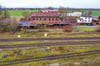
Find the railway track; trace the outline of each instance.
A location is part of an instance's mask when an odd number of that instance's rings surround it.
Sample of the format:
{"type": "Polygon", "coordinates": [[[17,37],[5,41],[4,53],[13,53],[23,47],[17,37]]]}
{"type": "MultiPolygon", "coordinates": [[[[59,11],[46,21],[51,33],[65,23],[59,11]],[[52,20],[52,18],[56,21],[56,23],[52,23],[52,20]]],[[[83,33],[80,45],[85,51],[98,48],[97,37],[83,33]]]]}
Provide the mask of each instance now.
{"type": "Polygon", "coordinates": [[[52,60],[64,58],[69,58],[73,57],[84,56],[96,54],[100,54],[100,50],[93,50],[91,51],[79,52],[75,53],[63,54],[57,55],[53,55],[40,57],[34,57],[21,59],[15,60],[4,61],[0,61],[0,66],[3,66],[15,64],[24,63],[38,61],[51,60],[52,60]]]}
{"type": "Polygon", "coordinates": [[[80,42],[67,42],[55,43],[43,43],[31,44],[25,44],[13,45],[0,45],[0,49],[13,48],[28,47],[34,47],[47,46],[52,46],[65,45],[79,45],[92,44],[100,44],[100,41],[82,41],[80,42]]]}
{"type": "Polygon", "coordinates": [[[100,39],[100,37],[79,37],[73,38],[69,37],[71,38],[67,38],[61,37],[63,38],[18,38],[6,39],[0,39],[0,42],[11,42],[24,41],[32,41],[45,40],[79,40],[92,39],[100,39]]]}

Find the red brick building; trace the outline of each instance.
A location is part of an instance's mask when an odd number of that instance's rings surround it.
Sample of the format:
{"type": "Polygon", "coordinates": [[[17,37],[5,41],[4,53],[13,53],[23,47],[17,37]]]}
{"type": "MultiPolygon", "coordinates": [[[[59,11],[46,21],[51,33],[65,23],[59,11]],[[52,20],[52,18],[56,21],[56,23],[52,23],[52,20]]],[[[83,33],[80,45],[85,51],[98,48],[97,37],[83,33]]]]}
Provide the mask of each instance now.
{"type": "Polygon", "coordinates": [[[56,28],[61,28],[61,29],[67,28],[72,26],[70,26],[70,23],[65,23],[63,21],[60,20],[60,15],[58,14],[58,12],[55,12],[55,11],[54,12],[33,12],[30,14],[30,19],[27,20],[28,22],[26,22],[26,25],[25,22],[23,22],[23,20],[22,21],[20,20],[20,21],[24,27],[33,28],[34,29],[34,28],[48,28],[48,29],[56,29],[56,28]],[[23,22],[23,23],[22,22],[23,22]],[[24,24],[25,24],[25,25],[24,24]]]}
{"type": "Polygon", "coordinates": [[[59,18],[59,14],[56,12],[31,12],[33,13],[29,16],[31,17],[31,21],[37,24],[57,24],[61,22],[61,20],[59,18]]]}

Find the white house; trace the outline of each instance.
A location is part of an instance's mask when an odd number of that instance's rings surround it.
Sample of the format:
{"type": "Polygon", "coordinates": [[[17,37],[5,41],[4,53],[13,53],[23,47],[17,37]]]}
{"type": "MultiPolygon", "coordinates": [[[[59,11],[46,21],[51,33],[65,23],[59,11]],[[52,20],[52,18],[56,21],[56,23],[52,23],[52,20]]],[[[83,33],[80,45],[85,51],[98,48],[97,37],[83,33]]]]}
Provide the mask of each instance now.
{"type": "Polygon", "coordinates": [[[77,23],[92,23],[93,17],[89,16],[81,16],[78,20],[77,18],[77,23]]]}
{"type": "Polygon", "coordinates": [[[67,13],[67,16],[81,16],[82,14],[82,12],[75,12],[71,13],[67,13]]]}

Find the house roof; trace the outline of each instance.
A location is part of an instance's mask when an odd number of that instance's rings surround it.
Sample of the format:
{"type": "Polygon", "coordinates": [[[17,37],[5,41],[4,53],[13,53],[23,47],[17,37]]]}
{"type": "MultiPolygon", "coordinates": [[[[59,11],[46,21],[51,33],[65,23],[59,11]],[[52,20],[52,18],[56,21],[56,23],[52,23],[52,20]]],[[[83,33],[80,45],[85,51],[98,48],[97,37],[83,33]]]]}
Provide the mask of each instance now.
{"type": "Polygon", "coordinates": [[[80,17],[91,17],[93,16],[89,16],[83,15],[80,17]]]}
{"type": "Polygon", "coordinates": [[[94,17],[91,19],[96,20],[100,20],[98,18],[94,17]]]}
{"type": "Polygon", "coordinates": [[[59,12],[32,12],[30,16],[33,17],[37,16],[38,17],[44,16],[45,17],[57,17],[61,16],[57,13],[59,12]]]}
{"type": "Polygon", "coordinates": [[[19,23],[23,26],[36,26],[36,24],[35,23],[31,23],[31,20],[30,19],[22,18],[21,18],[19,23]]]}
{"type": "Polygon", "coordinates": [[[69,24],[71,23],[59,22],[53,22],[45,23],[47,22],[37,23],[25,22],[20,22],[21,26],[37,26],[39,24],[69,24]]]}
{"type": "Polygon", "coordinates": [[[84,20],[82,18],[78,18],[77,20],[84,20]]]}
{"type": "Polygon", "coordinates": [[[36,26],[38,24],[34,23],[31,23],[30,21],[28,22],[20,22],[21,26],[36,26]]]}
{"type": "Polygon", "coordinates": [[[76,18],[67,18],[63,19],[63,22],[66,23],[75,22],[76,23],[77,22],[76,18]]]}

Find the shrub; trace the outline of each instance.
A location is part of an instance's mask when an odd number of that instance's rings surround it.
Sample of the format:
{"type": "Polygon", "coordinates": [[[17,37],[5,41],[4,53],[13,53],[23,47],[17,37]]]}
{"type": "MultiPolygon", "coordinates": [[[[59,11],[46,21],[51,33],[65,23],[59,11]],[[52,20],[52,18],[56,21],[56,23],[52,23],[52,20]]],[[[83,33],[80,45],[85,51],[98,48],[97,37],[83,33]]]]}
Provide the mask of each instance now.
{"type": "Polygon", "coordinates": [[[68,28],[64,29],[64,32],[72,32],[73,30],[73,28],[68,28]]]}
{"type": "Polygon", "coordinates": [[[0,20],[0,32],[6,32],[19,31],[19,25],[17,20],[15,19],[8,18],[0,20]]]}

